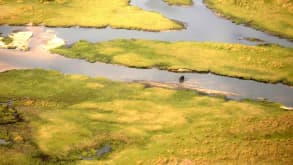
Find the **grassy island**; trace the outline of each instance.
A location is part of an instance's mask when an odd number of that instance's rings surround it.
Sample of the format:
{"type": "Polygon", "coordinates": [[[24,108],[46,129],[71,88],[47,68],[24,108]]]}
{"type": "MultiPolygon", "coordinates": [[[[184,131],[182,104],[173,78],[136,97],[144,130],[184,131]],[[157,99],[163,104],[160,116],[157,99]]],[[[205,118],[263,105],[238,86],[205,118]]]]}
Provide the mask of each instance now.
{"type": "Polygon", "coordinates": [[[257,46],[249,46],[237,44],[231,44],[200,42],[174,42],[176,43],[158,41],[142,40],[113,40],[108,42],[96,43],[92,43],[85,41],[80,41],[69,47],[60,47],[52,50],[52,52],[60,54],[67,57],[85,59],[91,62],[99,61],[107,63],[111,63],[120,64],[133,67],[143,68],[156,67],[173,71],[186,71],[211,72],[222,75],[247,79],[250,79],[267,82],[282,82],[293,86],[293,50],[290,48],[286,48],[275,45],[257,46]]]}
{"type": "Polygon", "coordinates": [[[0,0],[0,24],[21,25],[32,23],[36,25],[43,24],[50,26],[58,26],[67,27],[71,26],[94,27],[100,28],[109,26],[114,28],[135,29],[140,30],[155,31],[172,30],[184,28],[182,24],[175,22],[164,17],[161,14],[153,12],[145,11],[137,7],[131,6],[129,4],[129,0],[81,0],[28,0],[19,0],[15,1],[9,0],[0,0]]]}
{"type": "Polygon", "coordinates": [[[250,25],[258,29],[264,30],[273,34],[288,38],[293,40],[293,2],[290,0],[203,0],[210,8],[214,9],[225,17],[231,18],[234,21],[238,23],[242,23],[250,25]]]}

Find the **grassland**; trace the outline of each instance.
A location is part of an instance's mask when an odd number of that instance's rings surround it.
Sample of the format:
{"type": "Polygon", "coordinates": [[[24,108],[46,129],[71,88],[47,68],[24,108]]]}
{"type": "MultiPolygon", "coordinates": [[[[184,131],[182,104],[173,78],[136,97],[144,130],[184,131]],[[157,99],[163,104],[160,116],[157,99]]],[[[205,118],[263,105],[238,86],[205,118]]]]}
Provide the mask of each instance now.
{"type": "Polygon", "coordinates": [[[60,47],[51,51],[68,57],[85,59],[91,62],[99,61],[107,63],[112,63],[125,65],[133,67],[138,67],[142,68],[151,67],[157,67],[161,69],[167,69],[173,71],[181,71],[213,72],[217,74],[240,78],[257,80],[267,82],[282,82],[293,86],[293,50],[290,48],[285,48],[274,45],[264,46],[248,46],[236,44],[209,43],[191,42],[177,42],[173,43],[157,41],[139,40],[115,40],[106,42],[93,44],[86,41],[80,41],[69,47],[60,47]]]}
{"type": "Polygon", "coordinates": [[[288,38],[292,40],[293,38],[293,4],[292,0],[233,0],[204,0],[209,7],[215,10],[224,16],[232,19],[238,23],[242,23],[250,25],[258,29],[264,30],[273,34],[288,38]]]}
{"type": "Polygon", "coordinates": [[[216,163],[231,164],[243,163],[260,164],[290,164],[293,160],[293,114],[288,111],[281,110],[278,104],[261,102],[247,101],[238,102],[234,101],[226,101],[222,98],[203,96],[191,91],[180,90],[180,91],[157,88],[147,88],[139,84],[129,84],[98,78],[92,78],[75,75],[64,75],[53,71],[35,70],[9,71],[0,74],[0,99],[14,98],[14,107],[21,115],[24,121],[0,126],[0,139],[11,140],[11,144],[6,146],[0,145],[0,165],[48,164],[169,164],[181,163],[189,164],[212,164],[216,163]],[[95,151],[106,144],[112,146],[112,151],[99,159],[95,156],[95,151]],[[94,160],[80,160],[83,158],[91,158],[94,160]]]}
{"type": "Polygon", "coordinates": [[[19,120],[20,120],[20,118],[16,110],[12,108],[8,107],[6,106],[8,105],[0,105],[0,125],[3,124],[15,123],[16,122],[19,120]]]}
{"type": "Polygon", "coordinates": [[[163,0],[170,5],[174,5],[185,6],[189,6],[193,4],[193,1],[191,0],[163,0]]]}
{"type": "Polygon", "coordinates": [[[36,24],[34,25],[44,24],[48,26],[66,26],[101,27],[110,26],[114,28],[135,29],[141,30],[156,31],[182,29],[184,25],[170,20],[158,13],[145,11],[137,7],[129,6],[129,0],[87,0],[79,1],[81,0],[49,0],[45,1],[35,0],[16,1],[8,0],[0,0],[0,24],[20,25],[31,23],[36,24]]]}

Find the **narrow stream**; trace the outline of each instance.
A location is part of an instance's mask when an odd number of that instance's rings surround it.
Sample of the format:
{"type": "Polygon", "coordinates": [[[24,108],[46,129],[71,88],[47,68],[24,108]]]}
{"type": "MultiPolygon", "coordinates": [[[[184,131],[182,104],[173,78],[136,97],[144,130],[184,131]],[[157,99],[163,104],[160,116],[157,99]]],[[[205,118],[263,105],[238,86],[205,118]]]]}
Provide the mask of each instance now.
{"type": "Polygon", "coordinates": [[[236,25],[227,20],[217,16],[203,5],[201,0],[194,0],[195,5],[191,7],[177,7],[169,6],[161,1],[155,0],[133,0],[131,4],[147,10],[151,10],[160,12],[167,17],[185,22],[188,25],[186,30],[167,32],[149,32],[107,28],[103,29],[85,28],[71,27],[73,28],[54,28],[34,27],[12,26],[0,26],[0,32],[7,34],[13,30],[21,30],[25,29],[33,31],[34,35],[30,42],[31,50],[27,52],[23,52],[12,50],[0,49],[0,71],[15,69],[39,68],[55,70],[70,74],[81,74],[93,77],[105,77],[113,80],[133,82],[138,80],[147,81],[151,81],[167,83],[178,83],[178,78],[183,75],[186,77],[185,83],[195,87],[228,92],[238,94],[227,96],[232,99],[242,99],[246,98],[253,99],[258,99],[262,98],[281,103],[287,106],[293,106],[293,88],[283,84],[268,84],[247,80],[243,80],[211,74],[189,73],[176,73],[155,69],[137,69],[116,65],[100,63],[90,63],[83,60],[67,58],[56,54],[51,54],[44,50],[42,46],[47,40],[47,30],[51,30],[70,44],[81,39],[89,40],[93,42],[104,41],[120,38],[133,38],[172,41],[186,40],[195,41],[211,41],[235,43],[248,44],[256,44],[243,39],[249,37],[258,38],[270,43],[274,43],[286,46],[293,47],[290,41],[269,35],[241,25],[236,25]]]}

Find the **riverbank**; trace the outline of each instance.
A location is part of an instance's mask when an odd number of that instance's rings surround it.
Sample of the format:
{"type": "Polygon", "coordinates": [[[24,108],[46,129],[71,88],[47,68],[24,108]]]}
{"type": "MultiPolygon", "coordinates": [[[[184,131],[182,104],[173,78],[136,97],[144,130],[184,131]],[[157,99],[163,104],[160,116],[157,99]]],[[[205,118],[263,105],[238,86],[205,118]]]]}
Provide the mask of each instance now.
{"type": "Polygon", "coordinates": [[[257,46],[249,46],[234,44],[211,43],[207,42],[202,43],[198,42],[168,42],[144,40],[113,40],[108,42],[96,43],[92,43],[85,41],[80,41],[69,47],[61,47],[51,50],[52,52],[73,58],[85,59],[90,62],[94,62],[99,61],[107,63],[122,64],[130,67],[147,68],[156,67],[167,70],[178,72],[190,72],[194,71],[199,72],[211,72],[216,74],[245,79],[250,79],[265,82],[269,82],[273,83],[280,82],[290,85],[293,85],[293,64],[293,58],[292,54],[293,50],[290,48],[286,48],[275,45],[257,46]]]}
{"type": "Polygon", "coordinates": [[[293,40],[293,22],[290,20],[293,20],[293,2],[284,0],[276,1],[265,1],[243,0],[234,1],[230,0],[225,1],[219,0],[204,0],[205,4],[210,8],[216,11],[220,15],[232,20],[237,23],[242,23],[267,32],[272,34],[293,40]]]}
{"type": "Polygon", "coordinates": [[[291,112],[280,109],[280,105],[272,103],[249,101],[226,101],[222,98],[203,96],[191,91],[179,90],[180,91],[158,88],[151,88],[135,83],[123,83],[110,81],[105,79],[74,75],[64,75],[57,72],[40,70],[26,70],[0,73],[0,95],[1,99],[14,98],[14,105],[18,112],[22,114],[25,122],[20,122],[15,125],[5,125],[0,127],[0,137],[11,142],[10,146],[0,146],[1,163],[20,164],[54,164],[59,163],[70,164],[74,163],[83,164],[89,163],[116,164],[159,164],[163,162],[196,163],[215,163],[220,161],[226,163],[280,163],[287,164],[292,160],[290,156],[292,137],[293,116],[291,112]],[[112,151],[98,158],[95,152],[104,146],[110,146],[112,151]]]}
{"type": "Polygon", "coordinates": [[[2,11],[0,14],[0,24],[19,25],[25,25],[31,23],[34,25],[44,25],[54,27],[69,27],[73,26],[102,28],[109,27],[120,29],[130,29],[150,31],[155,31],[157,32],[162,31],[183,29],[185,25],[171,20],[158,13],[145,11],[137,7],[131,6],[129,4],[129,0],[114,0],[110,1],[104,0],[97,1],[93,0],[82,1],[74,0],[69,1],[65,0],[59,1],[55,0],[51,1],[4,1],[0,1],[0,10],[2,11]]]}

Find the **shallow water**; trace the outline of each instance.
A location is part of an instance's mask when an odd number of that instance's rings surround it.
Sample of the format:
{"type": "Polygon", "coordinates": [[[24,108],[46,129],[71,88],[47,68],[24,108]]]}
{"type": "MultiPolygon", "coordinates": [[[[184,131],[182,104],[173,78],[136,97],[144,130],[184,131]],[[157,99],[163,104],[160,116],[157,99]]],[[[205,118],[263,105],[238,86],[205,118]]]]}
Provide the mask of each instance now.
{"type": "Polygon", "coordinates": [[[169,6],[161,1],[155,0],[133,0],[130,4],[149,10],[159,11],[169,18],[185,22],[188,25],[186,30],[167,32],[147,32],[131,30],[115,29],[108,28],[104,29],[84,28],[73,27],[73,28],[44,28],[40,27],[4,26],[0,26],[0,32],[7,34],[13,30],[26,29],[33,31],[34,35],[30,43],[31,49],[29,52],[21,52],[13,50],[8,50],[0,49],[0,71],[25,68],[39,68],[55,70],[70,74],[81,74],[93,77],[104,77],[109,79],[129,82],[138,80],[162,82],[167,83],[178,83],[178,78],[183,74],[186,78],[186,84],[196,87],[235,93],[239,95],[229,97],[233,99],[239,99],[248,98],[252,99],[265,98],[270,101],[279,102],[288,106],[293,106],[293,88],[282,84],[268,84],[247,80],[243,80],[211,74],[189,73],[176,73],[155,69],[137,69],[116,65],[100,63],[90,63],[83,60],[73,59],[68,58],[58,55],[48,53],[42,49],[42,45],[48,40],[48,36],[53,35],[45,33],[46,29],[49,29],[57,33],[58,37],[63,38],[70,44],[81,39],[89,40],[93,42],[110,40],[120,38],[130,38],[149,39],[169,41],[187,40],[192,41],[211,41],[250,44],[256,44],[242,39],[252,37],[261,39],[271,43],[276,43],[285,46],[293,47],[290,41],[269,35],[241,25],[236,25],[225,19],[218,17],[211,11],[205,7],[201,0],[196,0],[194,6],[190,7],[177,7],[169,6]]]}
{"type": "MultiPolygon", "coordinates": [[[[128,39],[134,38],[139,39],[159,40],[166,41],[208,41],[215,42],[236,43],[252,45],[259,44],[256,42],[252,42],[245,39],[246,38],[257,38],[269,43],[277,44],[288,47],[293,47],[293,43],[285,39],[279,38],[243,25],[237,25],[228,20],[218,16],[203,4],[202,0],[194,0],[194,5],[189,7],[170,6],[160,0],[132,0],[131,5],[140,7],[146,10],[158,12],[169,18],[185,23],[186,29],[177,31],[151,32],[132,30],[106,28],[102,29],[74,27],[68,28],[47,28],[56,32],[58,36],[66,40],[67,44],[71,44],[81,39],[93,42],[98,42],[111,40],[119,38],[128,39]]],[[[18,27],[0,26],[0,32],[6,34],[12,30],[24,28],[20,26],[18,27]]]]}
{"type": "Polygon", "coordinates": [[[59,55],[51,54],[44,54],[40,55],[26,54],[22,55],[8,51],[6,53],[2,50],[0,50],[0,55],[1,63],[7,64],[8,70],[12,68],[20,69],[21,68],[40,68],[60,71],[69,74],[80,74],[95,77],[104,77],[112,80],[125,81],[131,82],[137,80],[143,80],[167,83],[179,83],[178,80],[181,75],[185,76],[186,81],[184,82],[190,86],[234,93],[239,94],[235,96],[228,96],[228,98],[235,99],[241,99],[248,98],[252,99],[265,98],[271,101],[278,102],[288,106],[293,106],[293,88],[282,84],[268,84],[247,80],[243,80],[211,74],[191,73],[176,73],[155,69],[141,69],[129,68],[124,66],[100,63],[99,62],[91,63],[83,60],[67,58],[59,55]]]}
{"type": "Polygon", "coordinates": [[[209,41],[216,42],[237,43],[253,45],[258,44],[256,43],[245,40],[245,38],[257,38],[265,41],[268,43],[273,43],[288,47],[293,47],[293,43],[285,39],[279,38],[243,25],[237,25],[228,20],[227,20],[216,15],[202,3],[202,0],[194,0],[194,5],[190,7],[182,7],[170,6],[160,0],[132,0],[131,4],[150,11],[156,11],[171,19],[177,20],[185,23],[187,29],[177,31],[157,32],[149,32],[133,30],[116,29],[108,28],[103,29],[85,28],[74,27],[72,28],[49,28],[55,31],[62,38],[66,40],[69,45],[81,39],[87,40],[93,42],[98,42],[116,39],[118,38],[129,39],[131,38],[170,41],[209,41]]]}

